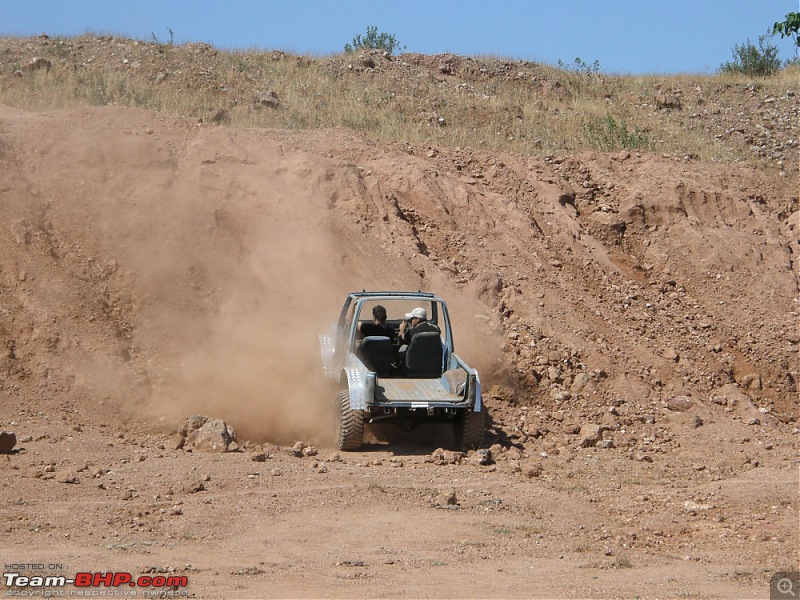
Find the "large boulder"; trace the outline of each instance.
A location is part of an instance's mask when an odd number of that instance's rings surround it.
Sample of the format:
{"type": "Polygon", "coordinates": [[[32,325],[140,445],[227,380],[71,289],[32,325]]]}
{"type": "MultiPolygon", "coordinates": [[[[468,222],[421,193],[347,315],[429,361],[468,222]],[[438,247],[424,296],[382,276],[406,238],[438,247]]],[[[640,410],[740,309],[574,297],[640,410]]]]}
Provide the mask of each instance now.
{"type": "Polygon", "coordinates": [[[233,428],[222,420],[197,415],[193,415],[188,418],[184,428],[186,443],[196,450],[212,452],[224,452],[238,448],[236,441],[236,434],[233,428]]]}

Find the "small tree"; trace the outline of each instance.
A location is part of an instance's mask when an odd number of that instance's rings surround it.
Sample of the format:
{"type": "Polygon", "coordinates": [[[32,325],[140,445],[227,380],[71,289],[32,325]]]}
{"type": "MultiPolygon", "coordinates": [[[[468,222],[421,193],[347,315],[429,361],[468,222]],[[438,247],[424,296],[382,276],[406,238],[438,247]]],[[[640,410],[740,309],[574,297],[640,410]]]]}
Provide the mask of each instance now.
{"type": "MultiPolygon", "coordinates": [[[[363,48],[370,49],[382,49],[390,55],[397,49],[400,49],[400,45],[395,35],[384,32],[378,32],[377,26],[367,26],[365,35],[358,34],[353,39],[352,44],[345,44],[344,51],[350,53],[363,48]]],[[[404,45],[401,49],[405,49],[404,45]]]]}
{"type": "Polygon", "coordinates": [[[795,59],[787,61],[787,66],[791,64],[800,64],[800,13],[791,12],[786,15],[786,20],[782,22],[776,22],[773,27],[772,34],[781,34],[781,38],[788,37],[794,38],[795,44],[795,59]]]}
{"type": "Polygon", "coordinates": [[[734,60],[722,64],[719,70],[723,73],[737,73],[761,76],[771,75],[778,72],[781,68],[781,62],[778,56],[778,47],[771,44],[772,34],[759,35],[758,46],[753,45],[749,40],[744,44],[737,44],[732,51],[734,60]]]}
{"type": "Polygon", "coordinates": [[[800,13],[791,12],[786,15],[786,20],[782,22],[776,22],[773,27],[772,34],[781,34],[781,38],[788,37],[793,37],[797,47],[800,48],[800,13]]]}

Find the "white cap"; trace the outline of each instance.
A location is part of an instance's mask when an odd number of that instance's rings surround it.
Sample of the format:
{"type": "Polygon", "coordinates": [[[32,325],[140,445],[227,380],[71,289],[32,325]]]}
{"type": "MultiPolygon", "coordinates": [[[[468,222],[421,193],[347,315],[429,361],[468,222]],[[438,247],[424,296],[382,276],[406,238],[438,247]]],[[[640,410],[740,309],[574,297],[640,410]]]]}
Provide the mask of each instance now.
{"type": "Polygon", "coordinates": [[[427,320],[427,314],[426,309],[421,307],[417,307],[410,312],[405,315],[406,319],[417,318],[424,320],[427,320]]]}

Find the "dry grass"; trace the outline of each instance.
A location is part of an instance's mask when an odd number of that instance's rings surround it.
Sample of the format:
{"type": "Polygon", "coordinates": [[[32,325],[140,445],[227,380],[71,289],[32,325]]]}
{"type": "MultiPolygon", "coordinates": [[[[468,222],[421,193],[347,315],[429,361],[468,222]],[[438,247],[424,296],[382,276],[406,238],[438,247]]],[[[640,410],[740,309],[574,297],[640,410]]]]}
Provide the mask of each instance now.
{"type": "Polygon", "coordinates": [[[102,105],[132,106],[206,121],[213,120],[237,127],[276,128],[347,128],[381,139],[425,145],[465,146],[534,155],[637,149],[680,155],[692,155],[705,160],[753,160],[747,150],[720,143],[717,129],[705,122],[748,89],[757,87],[759,96],[785,94],[787,88],[797,88],[797,71],[787,70],[773,78],[756,80],[733,76],[608,76],[588,70],[571,70],[487,57],[473,57],[402,55],[390,61],[379,55],[343,55],[317,59],[268,51],[222,52],[200,43],[178,46],[105,37],[86,36],[66,39],[0,40],[0,103],[35,111],[102,105]],[[277,109],[258,104],[259,93],[274,90],[280,99],[277,109]],[[34,56],[47,57],[53,68],[29,71],[24,68],[34,56]]]}

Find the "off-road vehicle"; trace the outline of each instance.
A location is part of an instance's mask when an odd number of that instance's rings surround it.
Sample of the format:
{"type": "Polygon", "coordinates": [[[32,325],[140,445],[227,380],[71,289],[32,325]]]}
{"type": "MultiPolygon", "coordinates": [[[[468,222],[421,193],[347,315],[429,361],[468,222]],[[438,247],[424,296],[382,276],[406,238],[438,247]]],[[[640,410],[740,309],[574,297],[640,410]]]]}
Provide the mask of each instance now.
{"type": "Polygon", "coordinates": [[[320,339],[324,374],[338,383],[336,438],[337,447],[342,450],[358,450],[362,445],[365,424],[387,421],[409,430],[424,422],[438,422],[453,426],[455,445],[460,448],[477,448],[483,440],[486,427],[486,410],[482,403],[479,374],[455,354],[451,320],[444,300],[432,293],[416,292],[363,292],[350,293],[345,300],[338,321],[320,339]],[[415,308],[425,308],[428,322],[437,326],[440,332],[417,333],[405,348],[399,336],[400,325],[415,308]],[[395,330],[392,336],[363,336],[360,331],[360,324],[373,321],[372,309],[377,305],[384,306],[388,316],[386,323],[395,330]]]}

